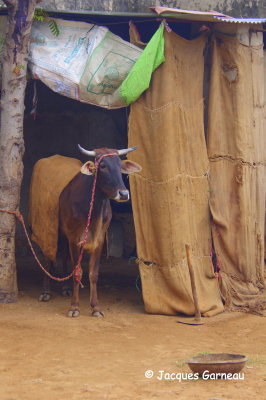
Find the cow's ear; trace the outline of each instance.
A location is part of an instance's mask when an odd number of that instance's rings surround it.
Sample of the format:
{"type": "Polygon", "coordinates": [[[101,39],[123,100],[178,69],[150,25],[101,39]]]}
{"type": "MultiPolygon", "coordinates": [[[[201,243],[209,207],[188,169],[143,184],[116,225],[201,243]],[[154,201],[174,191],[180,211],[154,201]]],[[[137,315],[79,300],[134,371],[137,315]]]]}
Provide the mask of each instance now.
{"type": "Polygon", "coordinates": [[[95,171],[95,164],[91,161],[89,161],[82,165],[82,166],[80,170],[81,173],[88,175],[94,175],[95,171]]]}
{"type": "Polygon", "coordinates": [[[130,174],[134,173],[139,172],[142,170],[142,167],[138,164],[135,162],[128,160],[124,160],[122,161],[121,172],[125,174],[130,174]]]}

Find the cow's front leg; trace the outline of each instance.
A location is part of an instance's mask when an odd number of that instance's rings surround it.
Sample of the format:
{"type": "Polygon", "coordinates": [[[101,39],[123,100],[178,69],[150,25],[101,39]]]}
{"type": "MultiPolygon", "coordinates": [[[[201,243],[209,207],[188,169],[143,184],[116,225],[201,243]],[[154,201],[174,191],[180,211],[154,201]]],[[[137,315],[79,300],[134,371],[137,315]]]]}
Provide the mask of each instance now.
{"type": "MultiPolygon", "coordinates": [[[[68,312],[68,316],[71,317],[77,317],[80,315],[79,300],[79,288],[80,284],[74,280],[73,288],[73,292],[71,302],[71,306],[68,312]]],[[[73,268],[75,267],[78,259],[79,253],[79,248],[74,244],[69,244],[70,255],[71,257],[73,268]]],[[[80,274],[78,278],[79,278],[80,282],[82,278],[82,270],[80,267],[80,274]]]]}
{"type": "MultiPolygon", "coordinates": [[[[51,297],[50,278],[44,272],[43,280],[43,284],[42,291],[39,296],[39,301],[44,302],[50,301],[51,297]]],[[[47,258],[45,258],[45,265],[47,266],[46,270],[48,271],[46,272],[50,272],[51,266],[54,264],[47,258]]]]}
{"type": "MultiPolygon", "coordinates": [[[[63,276],[64,276],[68,275],[69,271],[68,264],[70,251],[67,239],[61,234],[59,237],[60,243],[59,241],[60,246],[60,250],[62,259],[62,268],[63,276]]],[[[71,297],[72,295],[72,288],[71,283],[69,278],[67,281],[63,281],[62,287],[61,288],[61,292],[62,296],[67,297],[71,297]]]]}
{"type": "Polygon", "coordinates": [[[100,258],[103,242],[95,251],[90,254],[89,269],[90,292],[90,303],[92,310],[92,316],[97,317],[104,317],[104,314],[100,309],[98,305],[97,285],[99,272],[100,258]]]}

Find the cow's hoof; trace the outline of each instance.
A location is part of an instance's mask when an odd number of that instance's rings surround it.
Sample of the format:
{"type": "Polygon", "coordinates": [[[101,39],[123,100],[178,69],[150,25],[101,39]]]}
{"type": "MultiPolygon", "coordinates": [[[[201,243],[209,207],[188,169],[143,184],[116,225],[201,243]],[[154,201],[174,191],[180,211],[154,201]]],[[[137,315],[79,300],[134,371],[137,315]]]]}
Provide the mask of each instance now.
{"type": "Polygon", "coordinates": [[[95,310],[97,311],[93,311],[92,314],[93,317],[98,317],[99,318],[104,317],[104,313],[101,311],[95,310]]]}
{"type": "Polygon", "coordinates": [[[70,309],[68,312],[68,317],[78,317],[80,315],[80,311],[77,309],[73,309],[75,310],[70,309]]]}
{"type": "Polygon", "coordinates": [[[39,297],[39,301],[44,302],[48,302],[51,298],[51,294],[46,292],[42,293],[41,293],[39,297]]]}
{"type": "Polygon", "coordinates": [[[72,290],[69,288],[63,288],[61,293],[63,297],[71,297],[72,295],[72,290]]]}

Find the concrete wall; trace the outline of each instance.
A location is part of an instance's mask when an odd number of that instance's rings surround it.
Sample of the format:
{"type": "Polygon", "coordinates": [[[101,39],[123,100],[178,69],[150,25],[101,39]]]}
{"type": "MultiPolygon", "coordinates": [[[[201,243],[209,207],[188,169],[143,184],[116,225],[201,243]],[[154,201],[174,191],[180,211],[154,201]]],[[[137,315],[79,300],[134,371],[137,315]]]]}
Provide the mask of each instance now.
{"type": "Polygon", "coordinates": [[[43,0],[40,7],[53,10],[94,11],[134,12],[150,12],[149,7],[156,6],[164,6],[187,9],[194,10],[207,11],[212,9],[237,17],[266,17],[266,4],[265,0],[178,0],[125,0],[47,0],[43,0]]]}

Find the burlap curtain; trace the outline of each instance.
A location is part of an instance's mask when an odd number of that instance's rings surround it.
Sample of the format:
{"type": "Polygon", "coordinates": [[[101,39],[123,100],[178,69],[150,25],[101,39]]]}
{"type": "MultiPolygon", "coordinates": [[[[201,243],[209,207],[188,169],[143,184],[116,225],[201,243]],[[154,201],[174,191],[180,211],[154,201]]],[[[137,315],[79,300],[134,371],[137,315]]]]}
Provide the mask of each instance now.
{"type": "Polygon", "coordinates": [[[171,32],[165,32],[165,63],[154,72],[150,88],[132,105],[129,124],[129,145],[138,145],[138,151],[132,153],[132,159],[142,165],[143,171],[131,178],[131,188],[139,262],[145,308],[147,312],[172,315],[179,311],[190,315],[194,314],[194,310],[185,251],[185,243],[191,244],[193,264],[196,278],[201,312],[205,315],[215,315],[223,310],[217,280],[214,276],[210,252],[211,241],[208,176],[209,168],[203,123],[203,81],[204,61],[203,52],[205,44],[205,37],[190,41],[184,39],[171,32]]]}
{"type": "MultiPolygon", "coordinates": [[[[266,50],[264,50],[264,133],[265,135],[266,127],[266,50]]],[[[265,219],[264,226],[264,262],[266,259],[266,195],[265,197],[265,216],[264,221],[265,219]]],[[[265,274],[265,280],[266,278],[266,268],[265,266],[264,276],[265,274]]]]}
{"type": "Polygon", "coordinates": [[[222,35],[217,35],[213,38],[212,47],[212,61],[209,106],[208,151],[210,162],[211,211],[213,218],[213,236],[221,274],[221,289],[226,305],[235,306],[260,307],[266,300],[263,295],[265,286],[264,275],[264,229],[265,195],[265,114],[263,46],[255,44],[254,32],[250,39],[250,45],[240,42],[239,38],[222,35]]]}

